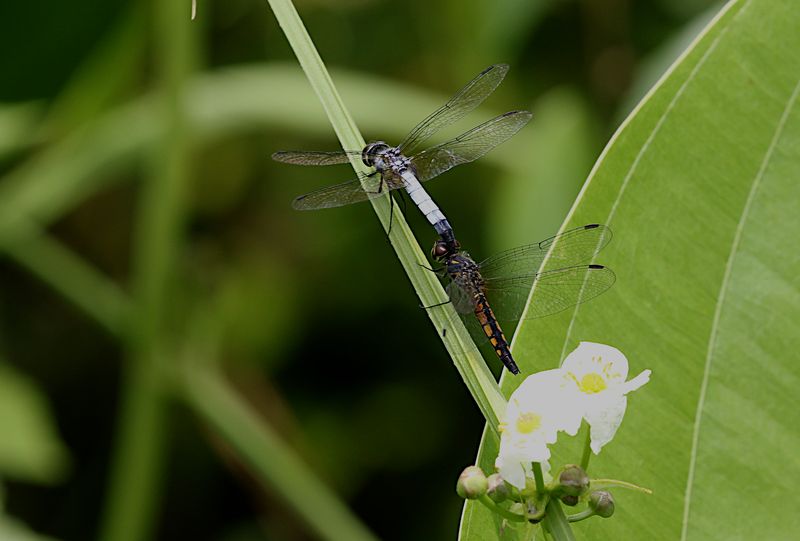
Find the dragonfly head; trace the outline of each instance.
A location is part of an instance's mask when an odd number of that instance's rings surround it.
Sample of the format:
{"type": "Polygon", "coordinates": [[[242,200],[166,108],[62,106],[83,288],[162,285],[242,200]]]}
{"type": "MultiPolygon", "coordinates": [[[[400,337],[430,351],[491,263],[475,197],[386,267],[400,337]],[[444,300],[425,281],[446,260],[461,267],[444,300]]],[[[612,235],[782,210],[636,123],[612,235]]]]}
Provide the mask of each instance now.
{"type": "Polygon", "coordinates": [[[431,252],[431,258],[438,262],[444,262],[452,256],[455,255],[460,248],[460,244],[455,239],[449,240],[440,239],[435,242],[431,252]]]}
{"type": "Polygon", "coordinates": [[[371,167],[375,166],[375,158],[384,153],[391,148],[389,145],[382,141],[377,141],[368,144],[362,151],[362,160],[364,164],[371,167]]]}

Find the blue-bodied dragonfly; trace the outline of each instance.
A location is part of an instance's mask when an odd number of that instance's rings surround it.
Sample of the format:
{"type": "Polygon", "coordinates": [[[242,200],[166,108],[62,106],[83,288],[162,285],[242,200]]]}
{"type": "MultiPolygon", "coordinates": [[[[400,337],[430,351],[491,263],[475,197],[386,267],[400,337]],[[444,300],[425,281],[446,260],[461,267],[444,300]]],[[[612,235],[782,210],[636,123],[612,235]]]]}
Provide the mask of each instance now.
{"type": "Polygon", "coordinates": [[[500,360],[514,374],[519,374],[519,369],[511,354],[509,346],[499,322],[513,322],[520,319],[533,319],[554,314],[598,296],[612,286],[616,276],[610,268],[595,264],[579,264],[591,260],[611,239],[611,229],[601,224],[589,224],[549,238],[538,243],[510,249],[477,263],[455,243],[443,237],[434,244],[431,258],[444,265],[440,272],[450,278],[446,291],[458,314],[475,314],[482,329],[500,360]],[[531,304],[526,303],[533,287],[536,291],[531,304]],[[540,271],[541,264],[546,261],[549,270],[540,271]]]}
{"type": "Polygon", "coordinates": [[[518,132],[533,116],[527,111],[511,111],[486,122],[449,141],[416,153],[420,145],[438,131],[460,119],[479,105],[496,89],[508,71],[508,65],[498,64],[487,68],[461,89],[444,105],[432,113],[413,129],[398,146],[393,147],[382,141],[372,142],[361,150],[325,151],[281,151],[273,154],[273,159],[286,163],[302,165],[331,165],[348,163],[351,157],[358,157],[368,166],[376,168],[374,172],[344,183],[323,188],[296,198],[292,204],[296,210],[309,210],[342,206],[375,198],[387,191],[403,188],[441,237],[455,241],[451,227],[445,216],[420,184],[458,165],[474,161],[518,132]]]}

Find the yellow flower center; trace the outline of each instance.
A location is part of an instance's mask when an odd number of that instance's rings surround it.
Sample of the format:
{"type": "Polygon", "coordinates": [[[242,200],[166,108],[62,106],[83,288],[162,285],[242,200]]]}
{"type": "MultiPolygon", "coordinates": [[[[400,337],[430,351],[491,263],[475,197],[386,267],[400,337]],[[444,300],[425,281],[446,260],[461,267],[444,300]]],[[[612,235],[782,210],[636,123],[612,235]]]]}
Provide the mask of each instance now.
{"type": "Polygon", "coordinates": [[[580,391],[587,394],[595,394],[601,392],[607,388],[606,382],[602,376],[596,373],[587,373],[582,379],[579,385],[580,391]]]}
{"type": "Polygon", "coordinates": [[[541,426],[541,416],[532,412],[527,412],[520,415],[516,422],[517,431],[522,434],[528,434],[533,432],[541,426]]]}

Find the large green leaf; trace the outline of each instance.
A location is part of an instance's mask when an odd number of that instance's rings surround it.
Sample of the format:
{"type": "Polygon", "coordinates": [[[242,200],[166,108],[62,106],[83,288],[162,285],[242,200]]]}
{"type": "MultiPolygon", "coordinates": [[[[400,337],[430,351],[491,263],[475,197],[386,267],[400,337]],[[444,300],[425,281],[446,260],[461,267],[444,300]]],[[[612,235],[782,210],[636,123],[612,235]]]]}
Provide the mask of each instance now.
{"type": "MultiPolygon", "coordinates": [[[[796,104],[800,89],[800,11],[791,0],[731,2],[625,122],[595,166],[564,227],[597,221],[611,225],[616,239],[596,260],[615,269],[619,281],[605,296],[549,319],[523,322],[515,335],[514,352],[524,374],[554,366],[582,340],[609,343],[627,354],[633,372],[653,368],[652,382],[631,398],[626,419],[614,440],[590,466],[592,476],[622,478],[654,489],[652,497],[617,490],[617,514],[609,520],[593,519],[573,525],[578,538],[671,540],[796,539],[800,536],[799,492],[800,402],[800,332],[800,258],[795,250],[800,231],[798,172],[800,168],[800,110],[796,104]]],[[[479,506],[466,505],[460,539],[500,539],[501,523],[479,506]]],[[[497,442],[484,439],[479,463],[490,469],[497,442]]],[[[523,380],[506,375],[502,384],[507,394],[523,380]]],[[[504,529],[503,539],[522,539],[517,530],[504,529]]],[[[579,457],[562,452],[556,455],[554,464],[579,457]]]]}

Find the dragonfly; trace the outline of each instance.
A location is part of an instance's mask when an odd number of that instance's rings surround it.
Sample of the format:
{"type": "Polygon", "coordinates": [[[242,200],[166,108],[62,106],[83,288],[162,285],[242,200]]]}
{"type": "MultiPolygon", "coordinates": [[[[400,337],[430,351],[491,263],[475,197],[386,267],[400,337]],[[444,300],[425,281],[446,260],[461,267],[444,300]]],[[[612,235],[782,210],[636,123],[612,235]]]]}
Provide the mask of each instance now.
{"type": "Polygon", "coordinates": [[[519,370],[500,325],[501,321],[513,322],[522,319],[532,319],[549,316],[596,297],[610,288],[615,281],[615,275],[609,267],[596,264],[580,264],[590,260],[610,242],[612,235],[609,227],[599,224],[588,224],[554,236],[537,243],[507,250],[478,263],[448,239],[438,239],[432,249],[432,259],[444,265],[438,272],[450,278],[446,290],[449,300],[442,304],[452,303],[457,312],[462,315],[473,313],[500,360],[515,376],[519,370]],[[535,291],[534,302],[526,303],[533,287],[535,291]],[[539,271],[544,261],[551,270],[539,271]]]}
{"type": "Polygon", "coordinates": [[[503,80],[509,68],[507,64],[496,64],[485,69],[455,94],[448,102],[428,116],[411,131],[398,146],[393,147],[383,141],[373,141],[360,150],[320,151],[278,151],[271,156],[274,160],[290,164],[320,166],[348,163],[351,158],[362,160],[364,164],[375,169],[371,174],[362,174],[347,182],[326,187],[298,197],[292,202],[296,210],[310,210],[337,207],[372,199],[390,191],[403,188],[440,236],[448,239],[451,244],[455,241],[453,230],[443,213],[424,189],[421,184],[458,165],[474,161],[511,137],[527,124],[532,115],[527,111],[511,111],[487,121],[449,141],[418,152],[420,145],[441,129],[459,120],[483,102],[503,80]]]}

